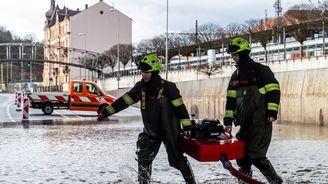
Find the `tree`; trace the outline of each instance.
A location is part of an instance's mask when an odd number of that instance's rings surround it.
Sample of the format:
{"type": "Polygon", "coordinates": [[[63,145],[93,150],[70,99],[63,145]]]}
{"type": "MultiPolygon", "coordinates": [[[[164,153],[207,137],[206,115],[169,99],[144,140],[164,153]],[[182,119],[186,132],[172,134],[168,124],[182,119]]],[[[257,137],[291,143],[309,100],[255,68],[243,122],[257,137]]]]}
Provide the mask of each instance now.
{"type": "Polygon", "coordinates": [[[218,63],[214,64],[204,64],[199,66],[198,71],[199,71],[204,74],[208,76],[209,79],[212,75],[213,75],[217,74],[222,73],[222,65],[218,63]]]}
{"type": "Polygon", "coordinates": [[[246,21],[247,26],[248,25],[249,34],[250,32],[253,41],[260,42],[261,46],[264,48],[265,52],[265,62],[267,62],[267,43],[271,40],[273,35],[272,28],[269,24],[268,26],[269,22],[268,21],[264,22],[263,20],[257,19],[253,19],[246,21]]]}
{"type": "Polygon", "coordinates": [[[122,63],[125,71],[125,66],[127,65],[130,60],[131,62],[132,56],[132,45],[130,44],[124,44],[120,45],[120,60],[122,63]]]}
{"type": "MultiPolygon", "coordinates": [[[[196,45],[195,29],[188,32],[174,33],[170,33],[168,36],[168,58],[169,62],[172,57],[176,55],[182,55],[187,56],[187,60],[191,54],[196,52],[196,48],[199,48],[196,45]]],[[[136,47],[136,57],[141,58],[146,55],[150,53],[156,53],[160,57],[165,58],[166,36],[162,34],[151,39],[147,40],[142,40],[136,47]]],[[[207,43],[218,39],[222,37],[224,33],[223,28],[218,25],[214,24],[205,24],[198,27],[198,39],[201,47],[207,48],[210,47],[207,43]]]]}
{"type": "Polygon", "coordinates": [[[149,39],[145,40],[142,40],[136,47],[136,53],[138,53],[138,55],[146,55],[148,53],[155,53],[155,51],[153,47],[152,46],[151,40],[149,39]]]}
{"type": "Polygon", "coordinates": [[[151,41],[152,47],[155,52],[158,56],[163,56],[164,58],[165,54],[166,43],[166,39],[165,35],[161,35],[154,37],[151,41]]]}
{"type": "Polygon", "coordinates": [[[92,54],[87,54],[86,58],[85,59],[85,67],[90,70],[94,70],[94,69],[96,66],[97,56],[92,54]]]}
{"type": "MultiPolygon", "coordinates": [[[[132,45],[130,44],[120,44],[118,49],[118,45],[117,44],[113,46],[112,46],[109,51],[109,54],[112,58],[113,60],[115,57],[116,61],[118,59],[118,55],[116,54],[119,54],[119,61],[117,61],[123,64],[124,71],[127,63],[131,60],[132,56],[132,45]],[[118,50],[119,48],[119,52],[118,50]]],[[[115,64],[117,64],[116,62],[115,64]]]]}
{"type": "MultiPolygon", "coordinates": [[[[96,63],[95,65],[97,69],[98,67],[97,73],[98,71],[98,78],[101,79],[104,73],[103,69],[109,66],[110,66],[109,55],[104,53],[103,53],[99,55],[97,59],[96,63]]],[[[113,68],[112,69],[113,71],[113,68]]]]}
{"type": "Polygon", "coordinates": [[[287,30],[300,44],[300,51],[301,59],[303,56],[303,44],[306,39],[314,28],[315,27],[315,20],[314,16],[319,12],[314,9],[311,9],[312,5],[308,7],[304,5],[296,5],[286,12],[284,18],[285,16],[285,25],[287,30]]]}
{"type": "Polygon", "coordinates": [[[0,26],[0,43],[11,43],[13,40],[11,32],[5,29],[5,27],[0,26]]]}
{"type": "Polygon", "coordinates": [[[95,65],[95,67],[102,70],[108,66],[109,66],[109,58],[108,58],[109,56],[103,53],[99,55],[97,59],[97,61],[95,65]]]}
{"type": "Polygon", "coordinates": [[[235,23],[230,23],[232,24],[228,24],[224,30],[225,34],[229,37],[232,38],[247,33],[248,29],[247,31],[247,26],[243,24],[235,23]]]}
{"type": "Polygon", "coordinates": [[[30,33],[30,34],[25,35],[23,39],[23,42],[26,43],[35,43],[37,41],[36,36],[36,34],[34,34],[30,33]]]}
{"type": "MultiPolygon", "coordinates": [[[[156,53],[158,57],[163,58],[165,58],[166,46],[166,39],[165,35],[161,35],[157,36],[152,39],[148,40],[144,40],[139,43],[136,48],[136,52],[135,50],[137,56],[142,58],[144,56],[151,53],[156,53]]],[[[177,39],[174,39],[174,34],[170,34],[170,35],[168,39],[168,60],[178,53],[176,51],[176,50],[172,48],[177,47],[178,47],[179,43],[177,43],[177,39]]],[[[165,61],[164,59],[161,61],[165,61]]]]}
{"type": "MultiPolygon", "coordinates": [[[[196,34],[191,34],[189,38],[189,39],[193,41],[194,44],[201,43],[209,42],[215,40],[219,39],[221,38],[223,33],[224,33],[224,29],[219,25],[211,23],[207,24],[203,24],[199,26],[198,25],[197,32],[198,35],[196,39],[196,34]]],[[[196,33],[196,30],[194,29],[191,30],[192,33],[196,33]]]]}
{"type": "Polygon", "coordinates": [[[189,33],[184,32],[180,33],[174,33],[170,34],[169,39],[170,37],[171,43],[173,48],[177,48],[190,45],[194,44],[195,42],[193,41],[194,33],[189,33]]]}
{"type": "Polygon", "coordinates": [[[106,61],[108,65],[111,69],[113,73],[114,72],[114,68],[117,63],[117,60],[115,56],[117,56],[117,52],[116,52],[111,49],[109,50],[103,52],[105,53],[103,53],[106,57],[103,58],[105,63],[106,61]]]}

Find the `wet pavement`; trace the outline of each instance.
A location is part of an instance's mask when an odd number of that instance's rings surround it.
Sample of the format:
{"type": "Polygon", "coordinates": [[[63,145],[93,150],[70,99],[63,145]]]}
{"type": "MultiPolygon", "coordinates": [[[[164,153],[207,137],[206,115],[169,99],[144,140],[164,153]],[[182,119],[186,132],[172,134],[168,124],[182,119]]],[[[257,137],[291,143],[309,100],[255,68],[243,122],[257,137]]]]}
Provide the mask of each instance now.
{"type": "MultiPolygon", "coordinates": [[[[124,164],[136,168],[135,144],[138,134],[142,129],[142,121],[129,119],[120,119],[103,123],[89,123],[83,122],[71,124],[49,125],[32,125],[26,129],[20,125],[16,126],[0,127],[0,183],[77,183],[123,183],[119,171],[124,164]]],[[[274,130],[274,134],[268,156],[277,170],[287,183],[328,183],[328,127],[289,126],[276,124],[274,130]]],[[[235,179],[224,169],[220,163],[201,163],[189,158],[199,183],[237,183],[235,179]]],[[[155,183],[183,183],[182,178],[177,170],[169,167],[163,145],[153,165],[153,179],[155,183]]],[[[254,176],[260,180],[265,181],[258,171],[254,168],[254,176]]]]}

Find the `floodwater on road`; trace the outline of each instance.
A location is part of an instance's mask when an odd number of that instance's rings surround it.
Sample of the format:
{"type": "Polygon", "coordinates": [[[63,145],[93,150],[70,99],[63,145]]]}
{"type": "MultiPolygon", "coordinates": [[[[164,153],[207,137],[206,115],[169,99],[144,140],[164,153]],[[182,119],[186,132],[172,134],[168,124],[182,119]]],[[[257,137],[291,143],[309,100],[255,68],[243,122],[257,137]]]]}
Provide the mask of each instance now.
{"type": "MultiPolygon", "coordinates": [[[[69,183],[123,183],[119,171],[122,166],[127,165],[133,168],[137,168],[136,155],[136,139],[143,126],[140,120],[122,120],[104,124],[46,125],[35,125],[25,129],[19,126],[0,127],[0,183],[69,183]]],[[[328,183],[328,127],[318,127],[276,124],[272,141],[268,156],[278,172],[284,179],[286,183],[328,183]]],[[[189,157],[192,166],[197,179],[198,183],[237,183],[236,179],[227,172],[219,162],[201,163],[189,157]]],[[[155,183],[184,183],[180,173],[173,168],[169,167],[164,147],[163,145],[153,164],[153,173],[152,178],[155,183]]],[[[260,180],[265,181],[257,169],[254,169],[254,177],[260,180]]]]}

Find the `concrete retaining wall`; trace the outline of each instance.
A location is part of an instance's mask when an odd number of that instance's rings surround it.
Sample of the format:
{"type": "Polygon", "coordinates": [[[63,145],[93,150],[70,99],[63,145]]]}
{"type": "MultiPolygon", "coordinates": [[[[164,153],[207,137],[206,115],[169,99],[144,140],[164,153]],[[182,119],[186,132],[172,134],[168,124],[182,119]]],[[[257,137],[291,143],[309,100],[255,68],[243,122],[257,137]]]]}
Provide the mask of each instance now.
{"type": "MultiPolygon", "coordinates": [[[[270,65],[271,69],[275,71],[275,75],[279,82],[280,82],[282,95],[281,99],[280,112],[278,116],[279,121],[284,122],[317,125],[321,125],[328,124],[328,62],[323,58],[312,60],[307,60],[296,62],[274,63],[270,65]]],[[[226,75],[217,78],[177,82],[177,85],[183,97],[185,103],[190,113],[196,113],[200,119],[205,117],[222,119],[223,117],[226,98],[226,90],[230,77],[231,76],[226,75]]],[[[121,89],[109,92],[115,96],[119,96],[129,89],[121,89]]],[[[233,69],[228,68],[229,72],[233,69]]]]}
{"type": "MultiPolygon", "coordinates": [[[[307,124],[318,125],[323,125],[327,122],[328,112],[328,69],[315,69],[311,70],[307,70],[275,73],[275,75],[279,82],[280,82],[282,94],[280,108],[280,112],[278,115],[279,121],[283,122],[307,124]]],[[[229,77],[196,81],[182,82],[177,84],[183,96],[184,101],[188,108],[189,112],[199,114],[199,117],[204,118],[204,117],[217,118],[221,119],[223,117],[226,99],[226,89],[229,81],[229,77]]]]}

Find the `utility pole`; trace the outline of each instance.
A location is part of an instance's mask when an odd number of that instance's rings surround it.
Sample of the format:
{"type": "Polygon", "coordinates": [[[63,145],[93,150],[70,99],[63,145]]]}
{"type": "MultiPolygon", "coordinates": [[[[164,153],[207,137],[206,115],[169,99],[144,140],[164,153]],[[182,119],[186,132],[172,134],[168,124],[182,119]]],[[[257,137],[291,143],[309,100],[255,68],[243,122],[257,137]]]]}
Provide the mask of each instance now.
{"type": "MultiPolygon", "coordinates": [[[[21,78],[20,83],[19,87],[20,85],[19,89],[22,90],[23,77],[24,69],[24,64],[22,60],[21,63],[21,78]]],[[[22,59],[23,51],[23,47],[21,44],[19,47],[19,59],[22,59]]]]}
{"type": "Polygon", "coordinates": [[[326,55],[325,40],[325,9],[323,9],[322,12],[322,31],[323,45],[322,49],[323,47],[323,54],[326,59],[326,55]]]}
{"type": "Polygon", "coordinates": [[[120,65],[120,12],[117,10],[116,9],[117,15],[117,23],[118,21],[117,25],[118,23],[117,28],[117,54],[118,70],[118,74],[117,78],[118,90],[120,87],[121,72],[120,65]]]}
{"type": "MultiPolygon", "coordinates": [[[[82,57],[83,57],[82,61],[84,61],[84,65],[86,65],[86,33],[78,33],[78,36],[84,37],[83,38],[84,51],[82,51],[82,57]]],[[[82,77],[82,69],[80,66],[80,80],[82,77]]],[[[86,78],[86,67],[84,68],[85,72],[85,80],[86,78]]]]}
{"type": "MultiPolygon", "coordinates": [[[[7,45],[6,48],[6,56],[7,60],[10,59],[10,45],[7,45]]],[[[6,70],[7,68],[6,73],[6,89],[8,92],[8,75],[9,77],[8,72],[8,61],[6,65],[7,66],[6,70]]],[[[12,81],[12,78],[11,79],[12,81]]]]}
{"type": "Polygon", "coordinates": [[[285,61],[287,57],[286,46],[286,29],[287,28],[283,27],[283,37],[284,51],[284,59],[285,61]]]}
{"type": "Polygon", "coordinates": [[[196,79],[198,80],[199,67],[200,59],[200,49],[198,37],[198,22],[197,19],[195,24],[196,28],[195,26],[196,33],[195,31],[196,41],[196,50],[197,64],[196,71],[197,69],[196,74],[196,79]]]}
{"type": "MultiPolygon", "coordinates": [[[[30,89],[32,89],[33,85],[32,86],[33,77],[32,73],[33,75],[32,65],[33,67],[32,62],[31,60],[30,63],[29,67],[30,73],[29,72],[30,75],[29,76],[30,80],[29,78],[30,85],[30,89]]],[[[34,52],[35,46],[32,46],[31,49],[31,57],[30,57],[32,61],[34,58],[33,59],[34,55],[35,50],[34,52]]]]}
{"type": "Polygon", "coordinates": [[[166,2],[166,30],[165,45],[165,62],[166,70],[165,68],[166,72],[165,79],[168,80],[168,68],[169,70],[168,63],[168,0],[166,2]]]}
{"type": "Polygon", "coordinates": [[[3,89],[3,81],[4,83],[3,76],[3,64],[1,62],[1,92],[3,89]]]}
{"type": "Polygon", "coordinates": [[[281,39],[282,34],[280,34],[281,28],[282,28],[282,24],[281,20],[282,20],[281,16],[282,10],[281,4],[281,0],[276,0],[273,6],[275,8],[275,12],[276,26],[276,41],[277,43],[282,41],[282,37],[281,39]]]}
{"type": "Polygon", "coordinates": [[[117,87],[119,90],[120,86],[120,80],[121,76],[120,67],[120,14],[119,10],[118,10],[114,8],[110,9],[110,11],[116,11],[117,13],[117,62],[118,66],[117,81],[117,87]]]}

